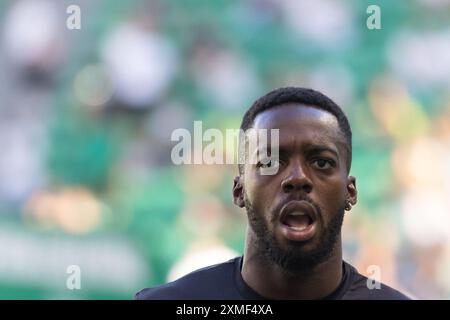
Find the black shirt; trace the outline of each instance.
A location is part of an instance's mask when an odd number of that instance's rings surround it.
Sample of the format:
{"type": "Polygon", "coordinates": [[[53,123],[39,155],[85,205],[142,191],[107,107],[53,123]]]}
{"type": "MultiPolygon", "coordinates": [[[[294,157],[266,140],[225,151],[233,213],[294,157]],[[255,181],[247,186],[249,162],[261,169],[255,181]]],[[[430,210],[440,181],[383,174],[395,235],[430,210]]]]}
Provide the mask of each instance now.
{"type": "MultiPolygon", "coordinates": [[[[218,264],[200,269],[190,273],[172,282],[157,287],[144,289],[136,294],[135,298],[141,300],[255,300],[261,300],[265,299],[246,284],[242,277],[241,272],[243,257],[241,256],[224,263],[218,264]]],[[[408,300],[410,298],[396,290],[382,283],[379,289],[375,288],[369,289],[367,285],[367,277],[362,275],[351,265],[343,261],[343,275],[341,283],[335,291],[323,299],[340,300],[352,300],[361,299],[372,300],[376,299],[389,300],[408,300]]]]}

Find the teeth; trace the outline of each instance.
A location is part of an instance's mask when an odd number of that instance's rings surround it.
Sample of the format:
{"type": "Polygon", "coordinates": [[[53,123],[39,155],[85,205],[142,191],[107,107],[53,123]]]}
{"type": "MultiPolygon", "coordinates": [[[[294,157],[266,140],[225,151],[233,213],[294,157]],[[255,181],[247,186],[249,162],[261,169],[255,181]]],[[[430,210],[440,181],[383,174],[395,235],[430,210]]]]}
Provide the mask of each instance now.
{"type": "Polygon", "coordinates": [[[296,216],[300,216],[307,215],[303,212],[296,212],[298,211],[290,213],[289,214],[289,215],[296,216]]]}
{"type": "Polygon", "coordinates": [[[297,231],[301,231],[306,229],[308,227],[306,226],[302,227],[298,227],[290,226],[290,228],[296,230],[297,231]]]}

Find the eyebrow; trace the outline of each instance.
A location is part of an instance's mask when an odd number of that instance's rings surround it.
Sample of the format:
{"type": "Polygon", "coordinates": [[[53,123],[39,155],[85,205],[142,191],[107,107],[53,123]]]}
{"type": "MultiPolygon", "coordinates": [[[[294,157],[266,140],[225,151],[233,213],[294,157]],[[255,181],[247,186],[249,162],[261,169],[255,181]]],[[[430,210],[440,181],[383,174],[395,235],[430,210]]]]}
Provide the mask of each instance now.
{"type": "Polygon", "coordinates": [[[321,145],[311,145],[306,148],[308,153],[316,154],[324,152],[328,152],[333,153],[338,159],[339,157],[338,151],[335,148],[327,146],[321,145]]]}
{"type": "MultiPolygon", "coordinates": [[[[335,148],[323,145],[311,144],[310,144],[305,147],[306,152],[310,154],[318,154],[324,152],[329,152],[336,156],[338,158],[339,158],[339,154],[337,150],[335,148]]],[[[279,154],[286,154],[290,153],[289,148],[283,147],[284,146],[279,146],[279,154]]],[[[268,148],[270,152],[270,148],[265,147],[260,149],[258,148],[255,150],[254,155],[255,155],[259,152],[261,155],[264,151],[266,155],[267,153],[268,148]]]]}

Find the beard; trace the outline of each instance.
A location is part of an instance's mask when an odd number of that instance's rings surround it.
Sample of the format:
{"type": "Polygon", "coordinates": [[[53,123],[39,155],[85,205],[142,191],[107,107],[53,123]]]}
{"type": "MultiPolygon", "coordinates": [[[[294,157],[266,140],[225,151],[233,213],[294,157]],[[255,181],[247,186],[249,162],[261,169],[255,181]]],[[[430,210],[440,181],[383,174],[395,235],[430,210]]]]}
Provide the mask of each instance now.
{"type": "MultiPolygon", "coordinates": [[[[290,241],[286,247],[282,248],[275,237],[275,234],[269,230],[268,223],[264,216],[256,212],[246,194],[244,200],[250,226],[257,238],[256,244],[258,252],[265,257],[282,268],[286,273],[294,275],[310,270],[319,264],[328,260],[333,254],[340,235],[342,225],[345,212],[345,203],[339,208],[327,225],[324,224],[322,210],[309,199],[304,199],[315,207],[318,216],[317,219],[322,222],[316,245],[312,248],[307,250],[304,248],[305,244],[300,242],[290,241]]],[[[270,221],[274,224],[277,222],[278,216],[273,214],[270,221]]]]}

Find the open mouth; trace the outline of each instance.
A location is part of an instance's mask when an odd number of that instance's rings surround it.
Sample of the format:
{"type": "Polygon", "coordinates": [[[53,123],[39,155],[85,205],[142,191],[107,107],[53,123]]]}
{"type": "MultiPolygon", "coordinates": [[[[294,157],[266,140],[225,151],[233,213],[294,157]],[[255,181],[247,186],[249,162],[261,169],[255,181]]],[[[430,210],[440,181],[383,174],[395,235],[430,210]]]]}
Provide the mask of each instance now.
{"type": "Polygon", "coordinates": [[[310,239],[314,236],[316,229],[316,210],[307,201],[291,201],[281,208],[280,220],[281,230],[284,236],[290,240],[295,241],[305,241],[310,239]]]}
{"type": "Polygon", "coordinates": [[[301,211],[294,211],[294,212],[287,214],[285,218],[283,219],[282,223],[291,228],[295,230],[301,231],[304,230],[309,227],[312,223],[313,222],[311,218],[305,213],[301,211]]]}

